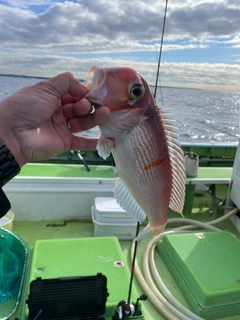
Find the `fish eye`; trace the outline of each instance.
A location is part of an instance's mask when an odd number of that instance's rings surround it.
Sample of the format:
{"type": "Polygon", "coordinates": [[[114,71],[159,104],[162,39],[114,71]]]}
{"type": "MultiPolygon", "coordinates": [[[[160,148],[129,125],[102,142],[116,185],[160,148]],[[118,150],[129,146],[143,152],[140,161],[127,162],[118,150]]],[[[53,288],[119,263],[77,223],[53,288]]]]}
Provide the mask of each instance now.
{"type": "Polygon", "coordinates": [[[136,100],[140,99],[143,95],[145,91],[145,90],[144,86],[140,83],[133,83],[135,84],[131,84],[128,91],[129,91],[129,95],[132,99],[136,100]]]}

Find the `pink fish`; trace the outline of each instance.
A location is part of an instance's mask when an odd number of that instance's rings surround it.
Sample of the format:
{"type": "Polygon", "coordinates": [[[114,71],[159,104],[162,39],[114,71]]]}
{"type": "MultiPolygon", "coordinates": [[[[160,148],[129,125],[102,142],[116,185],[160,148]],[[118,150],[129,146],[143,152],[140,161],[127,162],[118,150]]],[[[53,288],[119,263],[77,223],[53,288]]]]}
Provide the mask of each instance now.
{"type": "Polygon", "coordinates": [[[116,164],[116,172],[119,177],[114,188],[114,195],[121,207],[138,221],[143,222],[148,216],[148,224],[139,234],[135,240],[139,240],[143,238],[160,234],[166,225],[168,208],[182,214],[185,195],[185,168],[184,157],[175,130],[169,117],[163,110],[157,107],[148,85],[144,79],[135,71],[129,68],[106,68],[90,67],[85,84],[90,90],[86,97],[94,106],[104,105],[108,107],[111,112],[109,117],[100,128],[101,133],[97,146],[98,154],[105,159],[112,153],[116,164]]]}

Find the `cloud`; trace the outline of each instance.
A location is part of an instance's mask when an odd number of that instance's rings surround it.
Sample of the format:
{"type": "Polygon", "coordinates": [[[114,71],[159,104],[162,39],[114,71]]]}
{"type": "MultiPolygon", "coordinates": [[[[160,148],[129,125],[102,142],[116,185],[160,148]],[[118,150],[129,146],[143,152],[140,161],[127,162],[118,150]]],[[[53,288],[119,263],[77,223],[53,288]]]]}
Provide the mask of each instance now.
{"type": "Polygon", "coordinates": [[[233,0],[232,6],[228,0],[229,5],[227,6],[225,1],[215,1],[213,2],[196,3],[196,1],[190,5],[184,2],[184,4],[170,13],[168,17],[168,21],[166,31],[167,34],[177,36],[181,36],[181,34],[187,37],[196,37],[200,38],[228,36],[234,34],[240,33],[240,9],[233,0]]]}
{"type": "MultiPolygon", "coordinates": [[[[79,59],[71,57],[61,57],[54,55],[33,55],[21,53],[0,53],[0,62],[2,73],[7,73],[8,65],[12,65],[12,74],[22,74],[23,70],[25,75],[33,76],[36,75],[44,77],[50,77],[62,72],[69,71],[74,73],[77,78],[85,79],[88,68],[92,65],[98,65],[102,67],[116,67],[120,66],[130,67],[137,70],[145,78],[149,84],[154,84],[156,76],[156,63],[128,61],[121,59],[115,59],[105,58],[79,59]]],[[[239,79],[240,69],[240,65],[217,64],[201,63],[161,63],[160,76],[161,85],[198,88],[209,89],[215,89],[240,90],[239,79]]]]}
{"type": "MultiPolygon", "coordinates": [[[[0,22],[1,26],[0,41],[0,47],[1,73],[15,73],[20,74],[49,76],[68,70],[76,73],[78,77],[84,77],[88,67],[92,64],[111,66],[127,65],[135,68],[153,83],[156,72],[157,53],[159,48],[165,2],[153,0],[146,1],[142,0],[117,0],[113,1],[105,0],[58,1],[50,0],[6,0],[0,2],[0,22]],[[136,55],[141,52],[141,56],[136,55]]],[[[168,7],[167,21],[163,49],[168,62],[162,62],[161,76],[163,84],[194,86],[213,88],[218,87],[239,88],[239,78],[236,74],[239,70],[239,56],[235,55],[236,51],[230,53],[231,59],[231,64],[207,64],[208,60],[207,51],[212,45],[238,49],[240,45],[240,8],[237,0],[209,0],[203,4],[202,0],[172,0],[168,7]],[[199,52],[199,48],[206,61],[194,61],[194,52],[199,52]],[[167,54],[179,52],[178,62],[171,60],[167,54]],[[191,63],[182,63],[187,59],[181,58],[186,50],[191,57],[191,63]]]]}
{"type": "Polygon", "coordinates": [[[139,6],[135,1],[133,6],[130,2],[125,2],[126,11],[120,9],[120,2],[94,1],[83,1],[79,3],[68,2],[62,3],[57,3],[51,6],[44,13],[37,15],[30,11],[26,11],[21,9],[1,6],[0,17],[3,28],[0,37],[1,44],[7,47],[10,46],[21,48],[31,45],[35,49],[47,49],[51,51],[58,50],[64,51],[69,45],[73,48],[75,52],[98,51],[114,48],[124,43],[126,49],[126,45],[132,47],[140,39],[149,39],[149,21],[145,17],[144,21],[142,16],[148,13],[147,4],[138,0],[139,6]],[[138,14],[134,13],[135,4],[138,5],[138,14]],[[140,7],[142,13],[140,14],[140,7]]]}
{"type": "MultiPolygon", "coordinates": [[[[133,2],[127,1],[83,0],[78,3],[70,2],[54,3],[44,12],[38,15],[30,11],[1,5],[0,17],[3,28],[0,37],[0,41],[3,46],[10,46],[24,48],[31,45],[35,49],[47,50],[53,52],[57,50],[63,51],[70,47],[75,52],[104,51],[109,50],[116,51],[118,47],[128,50],[145,50],[146,46],[139,44],[139,41],[148,41],[161,37],[161,31],[162,15],[158,12],[163,12],[164,6],[159,4],[153,9],[156,1],[149,0],[148,2],[137,0],[133,2]]],[[[175,1],[173,7],[169,9],[166,26],[165,41],[173,39],[219,37],[240,33],[240,8],[226,7],[225,2],[192,4],[175,1]]],[[[27,3],[22,0],[22,6],[27,3]]],[[[43,5],[46,1],[39,1],[43,5]]]]}
{"type": "Polygon", "coordinates": [[[53,4],[56,2],[60,2],[57,0],[33,0],[35,1],[27,0],[3,0],[2,3],[6,5],[8,5],[15,8],[22,8],[27,9],[31,6],[33,5],[36,6],[43,6],[41,5],[48,6],[53,4]]]}

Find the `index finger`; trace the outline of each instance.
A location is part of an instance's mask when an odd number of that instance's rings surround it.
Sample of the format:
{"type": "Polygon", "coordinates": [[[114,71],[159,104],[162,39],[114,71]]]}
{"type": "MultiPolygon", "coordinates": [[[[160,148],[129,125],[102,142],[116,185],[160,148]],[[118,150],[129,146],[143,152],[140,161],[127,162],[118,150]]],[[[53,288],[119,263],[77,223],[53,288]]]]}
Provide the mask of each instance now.
{"type": "Polygon", "coordinates": [[[61,101],[63,105],[70,103],[75,103],[82,99],[80,96],[75,96],[77,97],[70,95],[69,93],[65,95],[66,96],[61,97],[61,101]]]}
{"type": "Polygon", "coordinates": [[[60,98],[68,94],[69,94],[74,97],[81,97],[85,96],[88,92],[89,91],[85,86],[80,83],[78,79],[75,78],[73,74],[69,72],[65,72],[65,73],[60,74],[46,81],[54,90],[57,94],[58,98],[60,98]]]}

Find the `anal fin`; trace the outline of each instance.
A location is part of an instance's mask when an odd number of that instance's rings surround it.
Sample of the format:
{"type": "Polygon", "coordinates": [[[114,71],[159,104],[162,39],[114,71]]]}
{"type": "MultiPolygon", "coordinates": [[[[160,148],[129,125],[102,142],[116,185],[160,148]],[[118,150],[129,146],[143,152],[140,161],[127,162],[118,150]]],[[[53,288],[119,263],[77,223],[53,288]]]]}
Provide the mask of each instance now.
{"type": "Polygon", "coordinates": [[[123,182],[121,179],[118,179],[115,184],[114,191],[114,196],[117,201],[118,204],[130,215],[140,223],[141,223],[145,220],[146,216],[145,212],[143,210],[139,205],[127,187],[123,182]]]}

